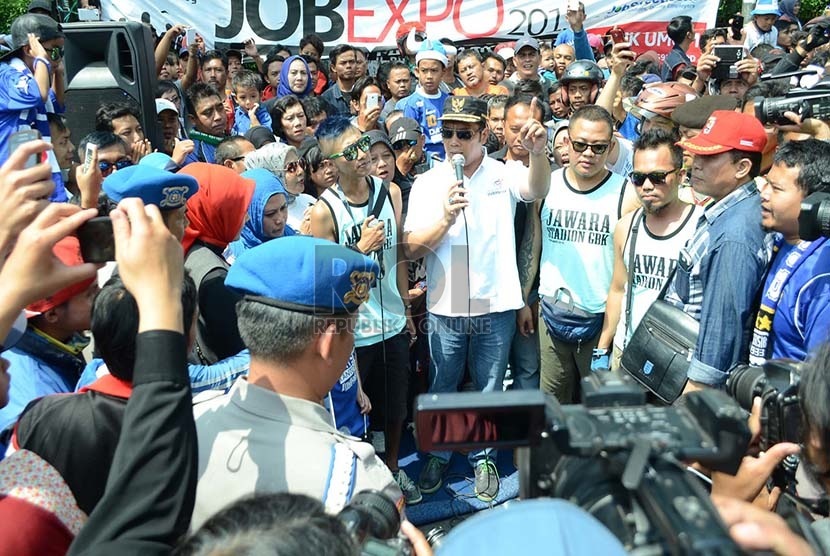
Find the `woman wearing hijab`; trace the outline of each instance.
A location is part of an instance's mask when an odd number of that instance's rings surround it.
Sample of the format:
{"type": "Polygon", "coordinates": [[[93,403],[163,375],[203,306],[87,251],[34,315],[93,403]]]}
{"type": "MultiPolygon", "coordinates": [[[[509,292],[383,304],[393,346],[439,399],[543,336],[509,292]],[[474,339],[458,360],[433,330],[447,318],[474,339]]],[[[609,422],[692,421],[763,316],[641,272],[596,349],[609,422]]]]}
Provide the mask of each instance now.
{"type": "Polygon", "coordinates": [[[300,56],[294,55],[285,60],[281,70],[279,83],[277,93],[278,98],[293,94],[299,98],[303,98],[309,95],[313,89],[313,84],[308,63],[300,56]]]}
{"type": "Polygon", "coordinates": [[[229,267],[222,255],[228,245],[238,237],[247,217],[247,210],[255,190],[255,182],[241,176],[232,170],[220,165],[196,162],[189,164],[179,172],[196,178],[199,184],[199,191],[187,200],[187,215],[189,222],[182,242],[185,254],[185,265],[197,287],[199,312],[195,342],[191,359],[201,364],[211,364],[236,354],[245,348],[239,335],[235,307],[240,296],[225,287],[224,282],[229,267]]]}
{"type": "Polygon", "coordinates": [[[293,229],[304,235],[310,235],[310,209],[316,201],[313,197],[304,192],[305,181],[307,166],[305,160],[299,157],[297,149],[284,143],[272,143],[245,155],[246,168],[250,169],[261,168],[267,170],[277,177],[283,183],[286,193],[286,199],[288,207],[288,217],[287,224],[293,229]]]}
{"type": "Polygon", "coordinates": [[[798,16],[801,4],[800,0],[780,0],[779,5],[779,9],[781,14],[780,18],[786,21],[796,24],[799,30],[802,30],[803,26],[801,21],[798,16]]]}
{"type": "Polygon", "coordinates": [[[270,172],[261,168],[255,168],[242,173],[241,177],[253,180],[256,184],[253,197],[247,209],[248,218],[242,229],[239,239],[230,243],[224,254],[226,261],[231,265],[239,255],[246,250],[257,246],[269,240],[297,234],[286,222],[288,212],[286,190],[278,178],[270,172]]]}

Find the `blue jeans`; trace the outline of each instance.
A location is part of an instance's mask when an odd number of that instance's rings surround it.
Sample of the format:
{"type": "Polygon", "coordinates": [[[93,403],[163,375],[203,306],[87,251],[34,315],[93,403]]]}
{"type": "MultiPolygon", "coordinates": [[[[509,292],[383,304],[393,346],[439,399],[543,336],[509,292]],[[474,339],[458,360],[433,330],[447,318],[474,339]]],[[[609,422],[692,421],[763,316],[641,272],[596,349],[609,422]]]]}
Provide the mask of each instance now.
{"type": "MultiPolygon", "coordinates": [[[[447,317],[428,313],[430,360],[430,393],[456,392],[465,370],[468,366],[475,389],[482,392],[501,391],[511,345],[516,326],[514,310],[471,317],[447,317]]],[[[473,465],[486,456],[495,459],[495,451],[491,449],[468,453],[468,460],[473,465]]],[[[450,451],[438,451],[431,454],[448,462],[451,456],[450,451]]]]}

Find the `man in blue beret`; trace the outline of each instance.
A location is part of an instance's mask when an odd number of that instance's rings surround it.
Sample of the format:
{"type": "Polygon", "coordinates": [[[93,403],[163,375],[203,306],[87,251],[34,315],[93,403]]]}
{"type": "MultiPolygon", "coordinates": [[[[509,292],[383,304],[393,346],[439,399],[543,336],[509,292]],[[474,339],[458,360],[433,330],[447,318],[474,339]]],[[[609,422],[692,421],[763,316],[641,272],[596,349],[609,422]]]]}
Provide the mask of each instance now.
{"type": "Polygon", "coordinates": [[[351,494],[367,489],[379,489],[401,505],[402,495],[388,468],[377,457],[372,446],[333,428],[330,416],[321,403],[341,375],[354,346],[354,329],[358,307],[366,301],[379,272],[379,265],[370,258],[329,241],[306,236],[293,236],[261,244],[240,254],[227,276],[226,285],[244,296],[237,306],[239,332],[252,357],[248,378],[239,378],[227,394],[219,394],[194,406],[199,448],[199,476],[192,527],[196,528],[225,505],[250,494],[288,492],[308,495],[323,501],[329,512],[338,512],[349,500],[351,494]]]}
{"type": "Polygon", "coordinates": [[[104,179],[102,189],[109,199],[117,203],[125,198],[138,197],[146,204],[156,205],[160,210],[164,223],[173,235],[181,242],[188,222],[186,215],[186,202],[199,188],[197,180],[190,175],[173,173],[161,169],[153,164],[144,164],[140,163],[112,173],[104,179]]]}

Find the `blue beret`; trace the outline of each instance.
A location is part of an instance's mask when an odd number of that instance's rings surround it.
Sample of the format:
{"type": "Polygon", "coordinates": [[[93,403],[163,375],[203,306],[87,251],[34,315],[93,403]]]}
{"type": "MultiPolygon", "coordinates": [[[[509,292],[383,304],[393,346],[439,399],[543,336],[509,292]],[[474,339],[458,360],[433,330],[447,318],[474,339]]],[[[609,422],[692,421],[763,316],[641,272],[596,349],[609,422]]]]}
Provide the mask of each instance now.
{"type": "Polygon", "coordinates": [[[271,240],[243,252],[230,269],[225,281],[227,287],[240,291],[250,300],[292,311],[324,315],[342,315],[356,312],[360,304],[368,300],[370,292],[379,273],[379,267],[373,259],[333,242],[309,236],[296,235],[271,240]]]}
{"type": "Polygon", "coordinates": [[[157,206],[162,210],[171,210],[183,207],[188,199],[197,192],[199,187],[197,179],[185,174],[174,174],[149,165],[138,164],[117,171],[104,179],[102,189],[111,200],[118,202],[124,198],[135,197],[141,198],[145,204],[152,204],[157,206]]]}

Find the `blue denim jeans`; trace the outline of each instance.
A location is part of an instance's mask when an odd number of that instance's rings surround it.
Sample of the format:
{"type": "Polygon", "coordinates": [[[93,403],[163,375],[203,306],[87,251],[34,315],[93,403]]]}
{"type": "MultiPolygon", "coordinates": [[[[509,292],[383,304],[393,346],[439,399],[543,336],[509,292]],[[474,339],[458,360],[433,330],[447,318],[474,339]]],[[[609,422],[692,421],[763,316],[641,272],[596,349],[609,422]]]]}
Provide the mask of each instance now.
{"type": "MultiPolygon", "coordinates": [[[[503,390],[503,380],[516,327],[515,310],[470,317],[448,317],[428,313],[430,360],[430,393],[456,392],[465,370],[468,366],[475,389],[484,392],[503,390]]],[[[495,458],[495,450],[487,449],[467,455],[472,466],[484,457],[495,458]]],[[[449,462],[451,451],[431,452],[436,456],[449,462]]]]}

